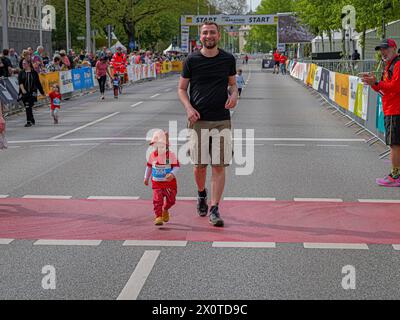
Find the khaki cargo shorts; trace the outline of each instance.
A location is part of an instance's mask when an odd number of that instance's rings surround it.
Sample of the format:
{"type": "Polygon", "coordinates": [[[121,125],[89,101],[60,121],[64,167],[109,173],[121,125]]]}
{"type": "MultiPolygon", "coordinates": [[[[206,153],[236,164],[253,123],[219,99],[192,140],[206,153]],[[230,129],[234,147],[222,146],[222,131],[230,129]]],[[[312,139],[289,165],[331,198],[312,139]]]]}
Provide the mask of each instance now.
{"type": "Polygon", "coordinates": [[[189,138],[190,151],[189,152],[192,163],[197,167],[205,168],[209,165],[216,167],[227,167],[231,165],[233,155],[232,138],[232,128],[230,119],[225,121],[198,121],[194,124],[188,124],[188,129],[190,129],[189,138]]]}

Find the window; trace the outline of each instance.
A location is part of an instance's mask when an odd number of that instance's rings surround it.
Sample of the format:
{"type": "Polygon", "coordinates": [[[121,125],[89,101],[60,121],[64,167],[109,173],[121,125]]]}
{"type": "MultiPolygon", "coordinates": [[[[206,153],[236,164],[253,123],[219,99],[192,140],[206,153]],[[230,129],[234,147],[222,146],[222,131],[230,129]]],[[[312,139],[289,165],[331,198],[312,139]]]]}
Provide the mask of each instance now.
{"type": "Polygon", "coordinates": [[[11,10],[11,15],[15,15],[15,5],[12,1],[10,4],[11,10]]]}
{"type": "Polygon", "coordinates": [[[35,6],[33,11],[34,15],[34,18],[37,18],[38,16],[37,11],[37,7],[35,6]]]}
{"type": "Polygon", "coordinates": [[[23,7],[21,3],[19,6],[19,14],[22,18],[23,14],[23,7]]]}
{"type": "Polygon", "coordinates": [[[29,19],[30,15],[30,7],[28,4],[26,11],[27,9],[27,16],[29,19]]]}

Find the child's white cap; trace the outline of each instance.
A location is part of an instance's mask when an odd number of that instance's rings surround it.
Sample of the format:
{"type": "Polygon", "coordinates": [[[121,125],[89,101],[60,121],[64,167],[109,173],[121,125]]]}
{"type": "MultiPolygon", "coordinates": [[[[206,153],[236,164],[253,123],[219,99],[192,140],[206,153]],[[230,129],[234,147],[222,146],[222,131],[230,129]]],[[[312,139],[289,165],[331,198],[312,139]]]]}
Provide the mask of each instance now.
{"type": "Polygon", "coordinates": [[[159,131],[154,132],[151,140],[150,145],[152,145],[156,143],[161,143],[167,145],[169,145],[169,137],[168,132],[161,130],[157,130],[159,131]]]}

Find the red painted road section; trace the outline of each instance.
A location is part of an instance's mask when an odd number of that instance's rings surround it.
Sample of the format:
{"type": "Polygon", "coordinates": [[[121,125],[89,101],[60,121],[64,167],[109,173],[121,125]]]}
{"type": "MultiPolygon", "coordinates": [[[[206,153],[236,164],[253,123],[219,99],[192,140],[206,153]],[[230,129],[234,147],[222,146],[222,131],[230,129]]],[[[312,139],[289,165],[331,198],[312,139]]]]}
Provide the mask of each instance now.
{"type": "Polygon", "coordinates": [[[400,204],[325,203],[226,201],[220,208],[226,223],[226,229],[216,229],[209,225],[207,218],[196,217],[194,202],[180,202],[170,211],[173,216],[171,222],[160,229],[153,225],[152,206],[151,201],[79,200],[0,199],[0,238],[21,239],[53,239],[76,240],[80,239],[101,240],[184,240],[198,242],[228,241],[255,242],[299,243],[308,242],[341,243],[400,244],[400,204]]]}

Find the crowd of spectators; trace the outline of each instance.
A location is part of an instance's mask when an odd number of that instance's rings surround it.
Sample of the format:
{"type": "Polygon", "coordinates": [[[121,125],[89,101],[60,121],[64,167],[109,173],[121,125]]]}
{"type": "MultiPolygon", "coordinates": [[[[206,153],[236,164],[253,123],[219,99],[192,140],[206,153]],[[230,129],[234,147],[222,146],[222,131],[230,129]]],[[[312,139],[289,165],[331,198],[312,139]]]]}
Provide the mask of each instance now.
{"type": "MultiPolygon", "coordinates": [[[[110,49],[105,47],[95,53],[88,53],[84,50],[80,50],[79,55],[72,49],[67,52],[64,50],[55,51],[52,57],[48,55],[43,47],[39,46],[35,51],[30,47],[24,50],[19,54],[12,48],[3,50],[0,56],[0,77],[7,77],[18,74],[22,69],[22,64],[23,60],[27,61],[37,73],[45,73],[59,71],[64,71],[82,67],[95,67],[97,62],[104,56],[111,62],[114,52],[110,49]]],[[[183,60],[186,55],[176,52],[162,53],[142,50],[127,52],[127,64],[149,64],[157,62],[183,60]]]]}

